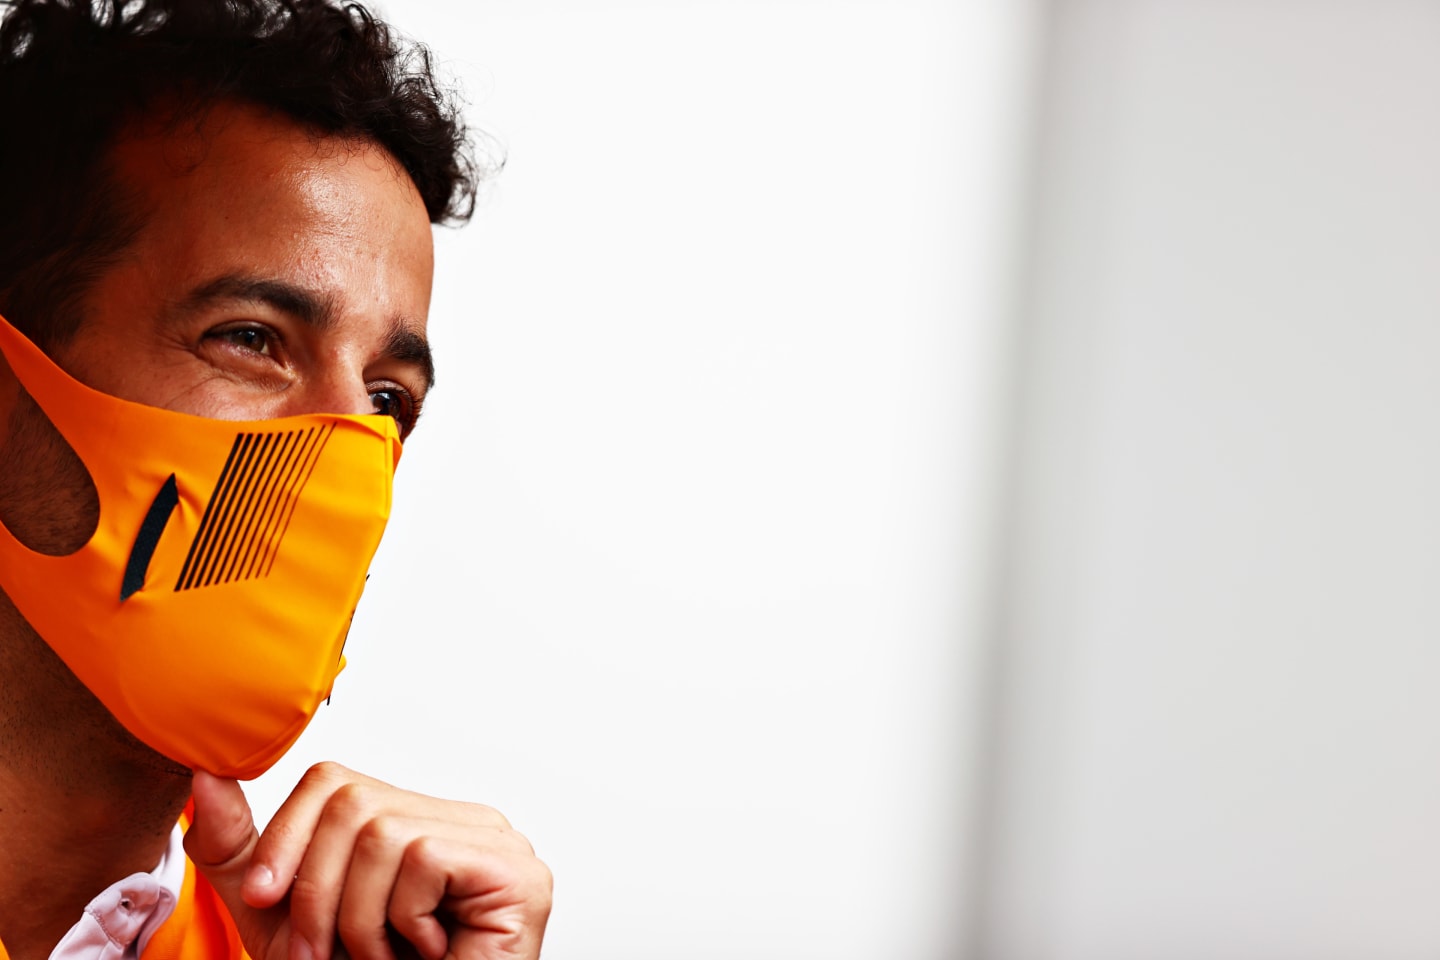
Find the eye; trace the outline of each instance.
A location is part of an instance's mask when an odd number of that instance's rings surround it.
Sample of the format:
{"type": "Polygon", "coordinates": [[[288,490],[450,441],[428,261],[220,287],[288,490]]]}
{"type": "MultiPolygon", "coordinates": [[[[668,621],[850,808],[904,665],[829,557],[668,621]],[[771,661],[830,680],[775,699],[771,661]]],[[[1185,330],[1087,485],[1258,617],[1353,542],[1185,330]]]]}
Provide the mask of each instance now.
{"type": "Polygon", "coordinates": [[[402,388],[391,384],[372,385],[369,395],[374,407],[375,413],[391,417],[396,421],[402,441],[413,430],[419,414],[419,405],[411,394],[402,388]]]}
{"type": "Polygon", "coordinates": [[[216,340],[245,352],[252,353],[263,356],[273,356],[277,338],[273,332],[262,325],[250,323],[225,326],[211,331],[206,334],[207,339],[216,340]]]}

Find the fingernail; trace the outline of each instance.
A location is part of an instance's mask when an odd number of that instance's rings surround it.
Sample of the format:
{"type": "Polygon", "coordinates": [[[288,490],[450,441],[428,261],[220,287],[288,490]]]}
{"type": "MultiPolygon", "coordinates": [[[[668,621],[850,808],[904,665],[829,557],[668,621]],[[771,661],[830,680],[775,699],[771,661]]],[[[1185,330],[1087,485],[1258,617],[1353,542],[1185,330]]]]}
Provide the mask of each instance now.
{"type": "Polygon", "coordinates": [[[267,888],[274,882],[274,874],[269,866],[262,864],[256,864],[249,869],[244,879],[244,885],[253,888],[267,888]]]}

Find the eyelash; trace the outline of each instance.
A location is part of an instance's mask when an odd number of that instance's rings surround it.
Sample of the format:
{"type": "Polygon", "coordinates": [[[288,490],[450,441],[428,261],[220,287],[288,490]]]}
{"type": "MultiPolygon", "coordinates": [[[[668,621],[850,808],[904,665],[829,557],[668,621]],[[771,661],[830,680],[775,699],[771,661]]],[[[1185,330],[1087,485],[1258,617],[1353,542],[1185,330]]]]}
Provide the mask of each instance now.
{"type": "MultiPolygon", "coordinates": [[[[389,415],[395,420],[402,440],[406,439],[414,428],[420,415],[422,404],[409,390],[392,381],[378,381],[366,384],[367,393],[376,405],[376,414],[389,415]],[[392,395],[398,399],[401,408],[396,411],[382,411],[376,398],[384,394],[392,395]]],[[[238,323],[218,327],[205,334],[206,339],[223,340],[236,350],[256,356],[275,360],[275,349],[283,345],[283,339],[277,331],[258,323],[238,323]],[[264,345],[259,349],[239,344],[232,337],[246,334],[257,334],[264,338],[264,345]]]]}
{"type": "MultiPolygon", "coordinates": [[[[417,423],[421,409],[421,403],[408,391],[396,384],[389,382],[381,383],[367,384],[366,389],[373,401],[382,394],[389,394],[399,398],[401,405],[400,411],[386,414],[392,416],[396,421],[402,441],[406,439],[417,423]]],[[[383,413],[377,406],[376,413],[383,413]]]]}

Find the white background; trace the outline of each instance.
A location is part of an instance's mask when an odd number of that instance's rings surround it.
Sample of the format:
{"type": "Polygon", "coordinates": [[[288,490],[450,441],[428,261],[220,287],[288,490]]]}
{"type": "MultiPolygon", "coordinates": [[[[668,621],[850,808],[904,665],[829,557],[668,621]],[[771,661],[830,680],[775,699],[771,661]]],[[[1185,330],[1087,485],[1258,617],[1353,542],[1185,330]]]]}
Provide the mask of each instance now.
{"type": "Polygon", "coordinates": [[[473,121],[507,145],[509,162],[467,229],[443,233],[432,325],[441,385],[400,471],[395,518],[359,614],[336,698],[289,758],[251,792],[268,811],[310,761],[329,756],[409,787],[496,804],[530,835],[558,878],[547,958],[1094,958],[1432,958],[1440,954],[1440,589],[1440,432],[1440,109],[1440,6],[1421,0],[1065,0],[1040,6],[1002,1],[393,2],[387,12],[449,62],[471,92],[473,121]]]}
{"type": "Polygon", "coordinates": [[[439,382],[399,471],[394,518],[346,649],[350,663],[328,707],[286,761],[250,791],[267,813],[310,761],[330,757],[406,787],[495,804],[527,835],[558,877],[547,958],[925,957],[953,950],[963,923],[977,657],[1004,301],[1009,291],[1026,47],[1022,5],[925,2],[395,2],[384,8],[407,33],[426,39],[468,88],[473,122],[505,144],[509,162],[466,229],[441,232],[432,325],[439,382]]]}
{"type": "Polygon", "coordinates": [[[1023,356],[1001,665],[1003,716],[985,781],[992,793],[982,957],[1099,960],[1430,958],[1440,956],[1440,434],[1440,5],[1405,0],[1220,2],[1132,1],[1059,3],[1046,38],[1023,356]]]}

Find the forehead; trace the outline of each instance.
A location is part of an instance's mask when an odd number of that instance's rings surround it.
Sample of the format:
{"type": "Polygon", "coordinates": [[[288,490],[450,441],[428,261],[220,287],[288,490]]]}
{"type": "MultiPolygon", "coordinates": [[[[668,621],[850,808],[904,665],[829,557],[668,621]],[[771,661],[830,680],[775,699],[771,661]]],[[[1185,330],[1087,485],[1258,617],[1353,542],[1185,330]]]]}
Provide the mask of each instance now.
{"type": "Polygon", "coordinates": [[[328,160],[365,157],[370,168],[385,169],[400,187],[420,198],[402,165],[380,145],[364,137],[331,133],[270,108],[240,100],[222,100],[191,108],[178,103],[159,103],[147,115],[122,126],[110,153],[127,178],[153,179],[157,182],[198,177],[197,183],[259,166],[258,172],[271,175],[281,169],[296,171],[324,165],[328,160]]]}
{"type": "Polygon", "coordinates": [[[398,308],[422,322],[428,309],[433,252],[428,214],[413,182],[389,153],[373,142],[326,135],[273,112],[242,103],[222,102],[189,119],[142,124],[121,137],[111,153],[111,175],[137,209],[141,226],[128,255],[145,260],[160,289],[201,283],[216,275],[241,273],[277,276],[347,302],[352,308],[398,308]]]}

